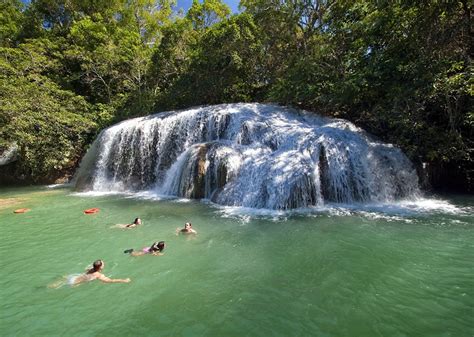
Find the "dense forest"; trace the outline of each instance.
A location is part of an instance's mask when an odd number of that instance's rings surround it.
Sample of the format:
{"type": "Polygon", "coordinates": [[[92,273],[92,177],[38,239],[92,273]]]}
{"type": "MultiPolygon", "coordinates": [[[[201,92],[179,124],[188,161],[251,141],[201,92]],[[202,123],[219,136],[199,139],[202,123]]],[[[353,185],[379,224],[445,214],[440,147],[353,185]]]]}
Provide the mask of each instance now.
{"type": "Polygon", "coordinates": [[[473,192],[473,129],[474,125],[472,67],[473,46],[471,20],[472,3],[468,1],[425,1],[241,0],[240,13],[235,14],[220,0],[195,1],[187,12],[177,11],[173,0],[34,0],[26,4],[18,0],[0,0],[0,183],[47,183],[72,174],[83,154],[101,129],[123,119],[198,105],[234,102],[273,102],[305,109],[324,115],[348,119],[384,141],[396,144],[408,155],[435,189],[473,192]]]}

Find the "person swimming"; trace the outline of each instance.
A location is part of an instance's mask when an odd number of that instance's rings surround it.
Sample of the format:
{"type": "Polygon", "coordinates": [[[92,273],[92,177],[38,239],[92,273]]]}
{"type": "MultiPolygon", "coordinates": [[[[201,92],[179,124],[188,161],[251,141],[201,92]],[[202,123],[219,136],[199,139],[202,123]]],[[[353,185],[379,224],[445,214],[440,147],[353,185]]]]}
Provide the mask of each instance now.
{"type": "Polygon", "coordinates": [[[160,242],[155,242],[149,247],[145,247],[141,249],[143,250],[138,251],[134,251],[134,249],[128,249],[124,251],[124,253],[128,253],[132,256],[140,256],[148,254],[155,255],[165,255],[162,253],[166,246],[164,241],[158,241],[160,242]]]}
{"type": "Polygon", "coordinates": [[[180,229],[181,228],[177,228],[177,233],[190,234],[197,234],[197,232],[192,228],[192,224],[190,222],[186,222],[184,226],[184,228],[180,229]]]}
{"type": "Polygon", "coordinates": [[[133,223],[125,225],[125,228],[131,228],[135,227],[139,225],[141,225],[142,222],[140,218],[135,218],[135,221],[134,219],[133,223]]]}
{"type": "Polygon", "coordinates": [[[128,283],[131,281],[130,278],[122,279],[112,279],[104,275],[102,272],[105,266],[105,262],[102,260],[97,260],[93,262],[92,268],[88,269],[85,273],[81,274],[74,274],[66,277],[66,282],[63,280],[56,282],[49,286],[51,288],[58,288],[66,284],[71,286],[75,286],[79,284],[95,280],[97,279],[105,283],[128,283]]]}
{"type": "Polygon", "coordinates": [[[142,224],[142,220],[139,218],[135,218],[135,219],[132,223],[128,224],[117,224],[111,227],[125,228],[123,229],[134,228],[142,224]]]}

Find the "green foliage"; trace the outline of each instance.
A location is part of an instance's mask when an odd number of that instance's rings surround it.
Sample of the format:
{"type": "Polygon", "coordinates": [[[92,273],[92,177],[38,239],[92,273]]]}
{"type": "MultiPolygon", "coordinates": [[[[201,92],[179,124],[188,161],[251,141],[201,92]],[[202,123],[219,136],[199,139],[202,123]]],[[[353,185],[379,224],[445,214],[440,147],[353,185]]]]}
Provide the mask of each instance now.
{"type": "Polygon", "coordinates": [[[65,52],[65,56],[68,62],[80,69],[78,81],[83,90],[83,94],[87,95],[94,102],[111,103],[116,96],[135,89],[135,72],[144,71],[140,65],[140,61],[145,57],[143,53],[147,50],[140,48],[142,45],[140,36],[137,32],[128,30],[114,25],[107,24],[98,16],[94,20],[89,17],[85,17],[72,25],[68,39],[71,45],[65,52]]]}
{"type": "Polygon", "coordinates": [[[98,124],[93,120],[98,119],[92,112],[91,106],[82,97],[74,95],[71,91],[62,90],[47,77],[41,74],[42,68],[38,66],[43,59],[41,54],[36,49],[36,54],[29,53],[30,45],[26,46],[20,45],[21,49],[0,48],[2,71],[0,75],[0,97],[2,98],[0,106],[0,144],[17,144],[19,148],[19,157],[15,165],[17,177],[30,181],[46,181],[50,178],[56,176],[58,172],[72,168],[82,154],[85,146],[95,134],[98,124]],[[15,59],[14,63],[9,60],[15,59]]]}
{"type": "Polygon", "coordinates": [[[153,0],[135,0],[133,1],[126,1],[120,11],[121,22],[129,28],[140,34],[145,44],[155,43],[160,37],[160,30],[162,26],[169,23],[172,15],[172,7],[176,5],[176,0],[161,0],[157,1],[153,0]]]}
{"type": "Polygon", "coordinates": [[[224,4],[221,0],[203,0],[202,3],[198,0],[193,0],[192,6],[188,11],[186,17],[192,24],[194,28],[198,30],[208,28],[224,19],[230,15],[230,10],[228,6],[224,4]]]}
{"type": "MultiPolygon", "coordinates": [[[[197,39],[193,41],[192,52],[178,64],[172,64],[168,63],[170,50],[176,54],[181,51],[174,49],[175,44],[169,44],[167,40],[163,41],[162,48],[158,49],[159,60],[164,60],[157,77],[166,77],[166,73],[171,74],[168,78],[168,86],[165,82],[162,86],[166,88],[162,95],[163,100],[158,102],[159,106],[170,108],[175,107],[182,107],[199,104],[210,104],[226,102],[253,101],[263,86],[262,75],[257,69],[264,57],[263,50],[258,34],[258,30],[250,16],[242,13],[211,27],[197,39]]],[[[185,23],[181,23],[179,39],[183,38],[188,40],[195,35],[189,33],[189,27],[185,23]]]]}
{"type": "Polygon", "coordinates": [[[0,46],[12,46],[22,28],[22,24],[23,16],[22,10],[23,6],[21,1],[17,0],[0,0],[0,46]]]}

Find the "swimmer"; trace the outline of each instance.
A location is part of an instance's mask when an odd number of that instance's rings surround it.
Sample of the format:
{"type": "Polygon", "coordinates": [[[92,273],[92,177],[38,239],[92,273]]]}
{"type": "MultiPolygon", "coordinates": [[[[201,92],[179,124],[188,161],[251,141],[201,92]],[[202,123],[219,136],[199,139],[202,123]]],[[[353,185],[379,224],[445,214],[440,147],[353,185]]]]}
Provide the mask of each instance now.
{"type": "Polygon", "coordinates": [[[192,228],[192,224],[190,222],[186,222],[184,226],[184,228],[180,229],[181,228],[177,228],[177,230],[176,230],[179,235],[179,233],[188,234],[197,234],[197,232],[192,228]]]}
{"type": "Polygon", "coordinates": [[[93,263],[92,268],[88,269],[84,274],[76,274],[66,277],[66,283],[63,280],[56,282],[49,286],[51,288],[58,288],[67,283],[68,285],[75,286],[79,284],[95,280],[97,279],[105,283],[128,283],[131,281],[130,278],[122,279],[112,279],[102,274],[102,270],[103,270],[105,266],[105,262],[102,260],[97,260],[93,263]]]}
{"type": "Polygon", "coordinates": [[[145,247],[140,251],[135,251],[132,249],[128,249],[124,251],[124,253],[128,253],[132,256],[140,256],[148,254],[149,254],[157,256],[165,255],[162,253],[166,246],[164,241],[159,241],[161,242],[155,242],[149,247],[145,247]]]}
{"type": "Polygon", "coordinates": [[[124,228],[124,229],[137,227],[138,226],[142,224],[142,222],[140,218],[135,218],[135,220],[130,224],[118,224],[112,227],[124,228]]]}
{"type": "Polygon", "coordinates": [[[141,225],[142,222],[140,218],[135,218],[135,221],[134,219],[133,223],[125,225],[125,228],[131,228],[135,227],[139,225],[141,225]]]}

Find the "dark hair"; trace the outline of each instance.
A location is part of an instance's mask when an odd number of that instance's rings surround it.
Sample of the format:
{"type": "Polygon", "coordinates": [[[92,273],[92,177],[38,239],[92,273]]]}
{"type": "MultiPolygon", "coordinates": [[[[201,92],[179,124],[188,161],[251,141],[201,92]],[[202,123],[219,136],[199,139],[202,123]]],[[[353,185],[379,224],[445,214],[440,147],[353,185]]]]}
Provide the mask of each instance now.
{"type": "Polygon", "coordinates": [[[135,219],[133,223],[133,224],[137,224],[139,222],[137,221],[141,219],[139,218],[135,218],[135,219]]]}
{"type": "Polygon", "coordinates": [[[163,241],[159,241],[161,242],[154,242],[152,246],[150,247],[149,251],[151,252],[155,252],[159,251],[159,252],[163,251],[165,247],[165,242],[163,241]]]}
{"type": "Polygon", "coordinates": [[[100,269],[103,265],[103,261],[99,259],[93,262],[92,268],[87,271],[87,274],[90,274],[99,271],[100,269]]]}
{"type": "Polygon", "coordinates": [[[164,250],[165,246],[165,242],[164,241],[160,241],[159,243],[158,241],[158,247],[160,251],[160,252],[164,250]]]}

